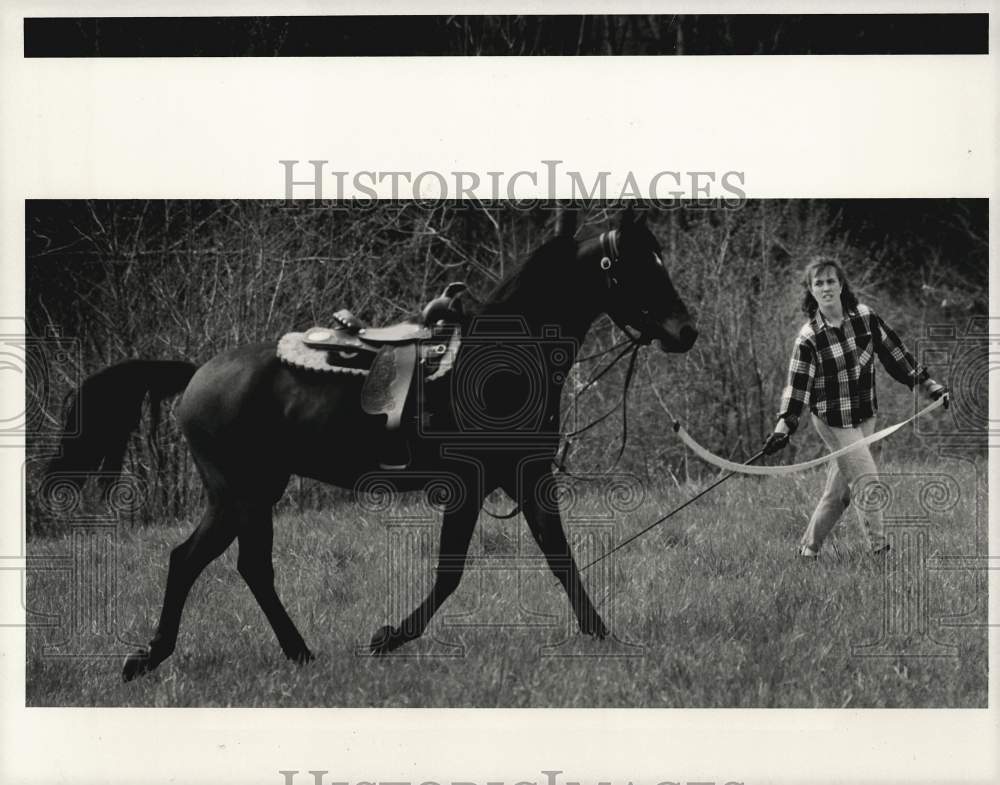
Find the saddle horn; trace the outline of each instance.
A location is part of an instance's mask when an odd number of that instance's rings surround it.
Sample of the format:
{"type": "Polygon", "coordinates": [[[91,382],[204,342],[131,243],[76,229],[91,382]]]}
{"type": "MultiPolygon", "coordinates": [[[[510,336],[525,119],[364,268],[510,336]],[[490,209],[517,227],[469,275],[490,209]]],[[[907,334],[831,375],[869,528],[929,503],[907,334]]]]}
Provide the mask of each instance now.
{"type": "Polygon", "coordinates": [[[455,315],[454,306],[455,298],[467,290],[467,285],[463,282],[452,282],[447,285],[442,295],[430,301],[424,308],[421,315],[421,323],[427,326],[432,326],[440,320],[446,320],[453,319],[455,315]]]}

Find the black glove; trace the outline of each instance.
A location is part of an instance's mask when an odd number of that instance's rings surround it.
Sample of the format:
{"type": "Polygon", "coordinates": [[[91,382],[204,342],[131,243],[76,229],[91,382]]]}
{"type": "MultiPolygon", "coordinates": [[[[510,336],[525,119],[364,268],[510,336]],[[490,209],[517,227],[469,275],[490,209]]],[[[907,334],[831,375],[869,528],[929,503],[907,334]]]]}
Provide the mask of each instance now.
{"type": "Polygon", "coordinates": [[[781,450],[786,447],[789,441],[789,434],[775,431],[768,436],[762,448],[765,455],[771,455],[781,450]]]}
{"type": "Polygon", "coordinates": [[[944,397],[944,408],[948,410],[950,403],[950,392],[947,387],[933,380],[928,380],[927,387],[927,391],[930,398],[935,401],[943,397],[944,397]]]}

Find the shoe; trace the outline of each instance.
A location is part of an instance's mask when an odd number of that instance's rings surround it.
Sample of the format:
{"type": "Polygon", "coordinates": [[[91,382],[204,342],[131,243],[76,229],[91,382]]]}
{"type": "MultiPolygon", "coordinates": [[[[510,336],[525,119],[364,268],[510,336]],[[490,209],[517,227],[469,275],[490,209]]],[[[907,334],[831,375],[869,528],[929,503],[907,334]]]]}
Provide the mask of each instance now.
{"type": "Polygon", "coordinates": [[[806,545],[802,545],[799,549],[798,554],[800,558],[815,560],[818,558],[818,551],[806,545]]]}
{"type": "Polygon", "coordinates": [[[875,557],[883,556],[887,555],[891,548],[888,542],[872,550],[872,556],[875,557]]]}

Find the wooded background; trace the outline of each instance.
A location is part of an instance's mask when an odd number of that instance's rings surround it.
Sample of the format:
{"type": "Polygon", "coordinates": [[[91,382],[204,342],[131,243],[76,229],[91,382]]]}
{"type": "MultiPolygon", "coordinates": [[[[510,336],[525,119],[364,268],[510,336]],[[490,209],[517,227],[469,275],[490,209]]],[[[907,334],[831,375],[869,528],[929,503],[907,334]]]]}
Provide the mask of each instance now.
{"type": "MultiPolygon", "coordinates": [[[[286,332],[330,323],[332,314],[344,306],[370,322],[388,322],[415,311],[451,281],[464,279],[478,298],[486,298],[499,279],[554,231],[555,208],[449,203],[436,206],[381,202],[367,208],[255,201],[29,201],[26,209],[26,307],[30,351],[37,353],[26,392],[36,426],[29,445],[28,485],[56,444],[63,396],[86,376],[128,358],[187,359],[199,364],[235,344],[276,340],[286,332]],[[70,343],[75,349],[55,356],[50,347],[70,343]]],[[[930,325],[952,325],[960,336],[971,318],[988,312],[987,200],[903,200],[757,200],[736,209],[695,209],[692,205],[649,213],[649,225],[660,241],[675,285],[696,318],[700,335],[692,352],[674,356],[645,348],[629,400],[629,445],[617,469],[648,478],[672,477],[679,483],[715,475],[715,470],[693,459],[673,434],[665,406],[709,449],[739,461],[754,453],[773,426],[793,339],[802,323],[800,269],[819,252],[842,259],[861,301],[875,308],[915,352],[930,325]]],[[[201,488],[169,412],[156,445],[136,437],[127,468],[149,488],[153,518],[190,514],[201,488]]],[[[599,472],[608,467],[621,437],[620,417],[613,416],[578,441],[569,459],[573,472],[599,472]]],[[[588,422],[619,401],[624,363],[576,402],[578,425],[588,422]]],[[[912,413],[912,394],[879,371],[879,401],[885,425],[912,413]]],[[[293,481],[284,503],[304,508],[327,503],[338,494],[308,481],[293,481]]],[[[618,213],[598,207],[580,214],[579,238],[613,227],[618,213]]],[[[817,456],[820,442],[807,425],[795,436],[782,462],[817,456]]],[[[605,349],[621,337],[605,316],[592,329],[583,353],[605,349]]],[[[927,447],[909,430],[891,439],[892,454],[918,455],[927,447]]],[[[565,404],[599,364],[579,365],[567,386],[565,404]]],[[[930,373],[947,384],[955,369],[933,366],[930,373]]]]}

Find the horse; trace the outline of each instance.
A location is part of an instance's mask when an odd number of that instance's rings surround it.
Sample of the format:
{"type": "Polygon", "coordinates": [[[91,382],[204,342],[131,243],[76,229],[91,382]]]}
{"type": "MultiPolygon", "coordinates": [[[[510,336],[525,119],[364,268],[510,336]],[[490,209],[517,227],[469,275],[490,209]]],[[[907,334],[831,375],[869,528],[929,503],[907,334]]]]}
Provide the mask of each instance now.
{"type": "Polygon", "coordinates": [[[560,398],[567,375],[592,324],[603,314],[668,353],[688,352],[698,336],[693,320],[671,281],[658,244],[642,215],[626,210],[615,228],[581,241],[565,230],[536,249],[496,286],[492,293],[461,316],[464,331],[450,375],[421,391],[415,417],[432,413],[443,426],[411,429],[408,467],[378,472],[385,417],[366,414],[361,405],[362,376],[310,373],[280,362],[273,342],[231,348],[200,366],[174,361],[131,361],[128,384],[109,383],[120,370],[107,369],[81,386],[81,394],[99,393],[101,405],[79,407],[78,433],[68,439],[52,470],[76,480],[98,465],[120,467],[128,430],[137,426],[140,403],[147,392],[159,400],[182,392],[176,415],[205,488],[207,502],[200,522],[188,538],[172,550],[159,621],[148,645],[127,655],[121,671],[125,682],[154,670],[174,652],[186,597],[202,570],[238,540],[238,570],[267,619],[286,658],[300,664],[315,659],[275,590],[272,555],[273,509],[293,474],[353,490],[373,475],[400,491],[426,490],[435,478],[447,478],[452,488],[442,514],[437,564],[432,589],[405,620],[376,630],[368,647],[371,655],[384,655],[421,636],[435,613],[459,585],[473,531],[486,496],[501,488],[516,502],[548,566],[564,588],[581,633],[603,639],[609,632],[583,585],[560,518],[554,463],[561,439],[560,398]]]}

